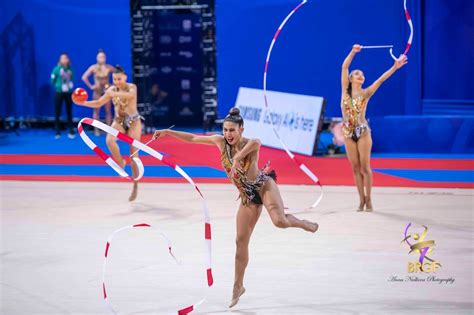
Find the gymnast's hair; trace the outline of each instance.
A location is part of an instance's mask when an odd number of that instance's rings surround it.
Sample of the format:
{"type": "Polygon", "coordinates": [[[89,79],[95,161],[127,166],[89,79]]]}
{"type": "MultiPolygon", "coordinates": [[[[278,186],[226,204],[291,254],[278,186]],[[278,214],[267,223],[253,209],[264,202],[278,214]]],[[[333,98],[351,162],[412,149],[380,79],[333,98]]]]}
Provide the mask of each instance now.
{"type": "Polygon", "coordinates": [[[244,123],[244,121],[241,115],[240,114],[240,109],[235,107],[234,107],[229,110],[229,114],[224,118],[224,122],[228,121],[239,125],[239,127],[242,127],[244,123]]]}
{"type": "Polygon", "coordinates": [[[113,73],[116,74],[126,74],[124,69],[121,65],[117,64],[116,63],[115,69],[113,73]]]}
{"type": "Polygon", "coordinates": [[[346,89],[348,95],[351,97],[352,97],[352,81],[351,83],[350,79],[352,75],[355,70],[354,70],[350,72],[349,75],[349,81],[348,85],[347,90],[346,89]]]}

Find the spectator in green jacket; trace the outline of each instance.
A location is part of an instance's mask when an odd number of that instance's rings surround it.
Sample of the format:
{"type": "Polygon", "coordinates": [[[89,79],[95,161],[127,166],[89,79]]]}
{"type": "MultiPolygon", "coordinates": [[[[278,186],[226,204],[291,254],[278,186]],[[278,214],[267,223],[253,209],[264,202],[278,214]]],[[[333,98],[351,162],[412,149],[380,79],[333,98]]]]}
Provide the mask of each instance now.
{"type": "Polygon", "coordinates": [[[60,119],[63,100],[66,105],[67,120],[69,133],[68,136],[71,140],[75,137],[74,132],[72,118],[72,95],[73,87],[74,73],[71,67],[71,63],[68,54],[62,53],[60,56],[58,64],[53,70],[51,74],[51,80],[52,84],[55,89],[55,119],[56,139],[60,139],[60,119]]]}

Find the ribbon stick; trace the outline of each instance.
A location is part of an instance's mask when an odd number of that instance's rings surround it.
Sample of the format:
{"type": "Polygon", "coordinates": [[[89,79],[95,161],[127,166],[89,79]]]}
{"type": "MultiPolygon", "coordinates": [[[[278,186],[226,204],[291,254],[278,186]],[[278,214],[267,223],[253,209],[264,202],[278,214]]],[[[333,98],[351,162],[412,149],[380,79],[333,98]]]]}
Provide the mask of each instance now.
{"type": "Polygon", "coordinates": [[[275,33],[270,45],[267,53],[263,77],[263,93],[266,110],[266,112],[269,116],[273,131],[275,135],[284,149],[288,155],[296,164],[315,184],[319,185],[320,189],[320,196],[310,207],[303,209],[289,208],[285,207],[285,213],[296,213],[310,210],[314,209],[318,205],[321,200],[323,196],[323,191],[322,186],[318,178],[305,164],[298,160],[294,154],[289,150],[279,135],[271,118],[269,103],[267,97],[267,80],[269,65],[270,60],[272,51],[276,41],[280,33],[287,22],[295,12],[307,2],[307,0],[304,0],[294,8],[286,17],[282,22],[275,33]]]}
{"type": "MultiPolygon", "coordinates": [[[[149,141],[145,143],[145,145],[149,145],[151,142],[155,140],[153,137],[149,140],[149,141]]],[[[129,156],[132,157],[138,153],[138,150],[134,152],[134,153],[129,156]]],[[[173,126],[168,127],[168,129],[172,129],[175,125],[171,125],[173,126]]]]}
{"type": "MultiPolygon", "coordinates": [[[[152,141],[156,140],[153,138],[151,139],[147,142],[145,144],[147,147],[152,141]]],[[[132,157],[138,153],[140,151],[138,150],[136,151],[132,154],[129,156],[132,157]]]]}
{"type": "MultiPolygon", "coordinates": [[[[89,118],[83,118],[78,125],[78,131],[83,141],[115,171],[123,178],[132,179],[114,160],[103,151],[88,137],[83,128],[83,124],[91,125],[109,134],[114,136],[118,139],[127,143],[145,152],[164,163],[166,165],[173,169],[183,177],[195,190],[199,196],[202,204],[204,223],[204,237],[206,248],[206,275],[208,289],[212,286],[214,282],[212,272],[212,254],[211,227],[209,211],[206,200],[198,187],[187,173],[178,165],[165,156],[150,147],[135,139],[99,121],[89,118]]],[[[183,315],[190,313],[198,307],[207,298],[203,298],[198,302],[192,305],[178,311],[178,314],[183,315]]],[[[107,300],[107,296],[104,281],[103,286],[104,299],[106,300],[107,306],[112,312],[116,313],[111,307],[107,300]]],[[[132,227],[149,227],[148,224],[132,225],[132,227]]],[[[115,231],[112,235],[124,229],[131,228],[128,226],[115,231]]],[[[107,252],[110,242],[106,246],[106,252],[105,256],[107,256],[107,252]]],[[[143,176],[144,170],[141,171],[143,176]]],[[[135,157],[134,159],[139,159],[135,157]]]]}
{"type": "Polygon", "coordinates": [[[389,48],[393,48],[393,45],[378,45],[374,46],[363,46],[360,48],[365,49],[374,49],[389,48]]]}

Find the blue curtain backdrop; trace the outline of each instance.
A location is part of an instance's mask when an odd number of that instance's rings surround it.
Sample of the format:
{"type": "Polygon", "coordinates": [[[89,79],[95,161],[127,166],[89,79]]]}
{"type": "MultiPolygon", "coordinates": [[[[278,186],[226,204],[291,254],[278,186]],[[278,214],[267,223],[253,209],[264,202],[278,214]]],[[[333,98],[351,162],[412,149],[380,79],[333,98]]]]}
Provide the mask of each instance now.
{"type": "MultiPolygon", "coordinates": [[[[64,51],[70,54],[76,75],[75,86],[83,86],[80,77],[83,71],[94,62],[97,49],[102,48],[107,52],[109,64],[121,63],[131,73],[131,50],[129,0],[23,0],[19,1],[0,1],[0,87],[4,97],[0,105],[0,116],[53,116],[52,91],[49,81],[50,70],[56,65],[59,54],[64,51]]],[[[474,21],[474,1],[454,0],[408,0],[407,4],[414,23],[415,32],[408,65],[388,80],[371,100],[367,114],[371,118],[374,132],[374,149],[396,150],[387,146],[394,133],[415,143],[423,143],[424,139],[417,138],[415,130],[387,129],[383,119],[389,117],[393,127],[403,126],[417,116],[424,121],[434,114],[436,118],[430,126],[441,126],[441,115],[457,115],[455,121],[446,116],[444,122],[451,122],[449,143],[472,146],[463,134],[472,133],[472,122],[474,103],[474,21]]],[[[366,45],[394,44],[397,55],[404,51],[409,32],[403,10],[403,0],[337,0],[310,0],[287,24],[274,48],[268,78],[268,89],[279,91],[322,96],[327,99],[327,116],[340,116],[340,65],[354,43],[366,45]]],[[[262,0],[250,1],[216,0],[218,101],[219,115],[223,117],[234,104],[239,86],[261,88],[264,63],[267,50],[276,29],[288,12],[298,4],[300,0],[262,0]]],[[[363,69],[368,85],[393,64],[387,50],[364,50],[356,56],[351,68],[363,69]]],[[[92,110],[75,106],[74,117],[89,116],[92,110]]],[[[440,137],[444,129],[433,127],[429,139],[440,137]]]]}
{"type": "Polygon", "coordinates": [[[474,1],[458,0],[436,0],[432,1],[425,1],[424,6],[423,22],[424,36],[420,46],[423,46],[423,67],[424,71],[423,90],[423,99],[474,99],[474,1]]]}
{"type": "MultiPolygon", "coordinates": [[[[396,54],[403,52],[409,32],[402,6],[402,2],[397,0],[385,1],[372,0],[356,1],[316,1],[308,2],[294,15],[280,35],[273,52],[268,79],[268,89],[288,92],[323,96],[328,100],[327,116],[340,116],[340,70],[342,62],[354,43],[366,45],[394,44],[396,54]]],[[[262,88],[262,76],[266,53],[275,31],[281,21],[299,1],[281,0],[231,2],[217,2],[218,67],[220,115],[224,115],[233,104],[239,86],[262,88]]],[[[368,116],[397,115],[404,113],[405,82],[407,74],[420,68],[414,57],[405,69],[391,78],[372,99],[368,116]]],[[[367,83],[373,81],[394,63],[387,50],[364,50],[354,59],[351,69],[360,68],[365,72],[367,83]]],[[[416,44],[410,52],[410,59],[414,50],[421,48],[416,44]]]]}
{"type": "MultiPolygon", "coordinates": [[[[19,116],[54,116],[53,96],[54,92],[50,85],[50,74],[57,61],[61,52],[67,52],[70,56],[75,74],[75,87],[84,86],[81,79],[82,74],[95,60],[97,49],[102,48],[107,54],[107,61],[112,64],[118,63],[124,66],[127,72],[131,72],[131,44],[129,8],[129,0],[70,0],[66,1],[56,0],[23,0],[21,1],[0,1],[0,34],[2,43],[0,47],[0,85],[6,98],[0,102],[0,116],[14,115],[19,116]],[[6,76],[6,63],[13,67],[13,75],[6,76]],[[34,82],[29,82],[31,76],[35,77],[34,82]],[[31,99],[25,99],[25,95],[30,95],[31,99]],[[10,56],[6,61],[5,55],[10,56]]],[[[74,106],[74,117],[91,116],[92,109],[74,106]]]]}
{"type": "MultiPolygon", "coordinates": [[[[49,73],[63,50],[70,53],[76,75],[76,86],[82,86],[80,75],[94,61],[97,48],[103,48],[107,53],[109,63],[121,63],[131,72],[131,48],[129,6],[129,0],[68,0],[0,1],[0,33],[2,37],[0,57],[7,55],[15,73],[14,77],[1,76],[4,94],[9,95],[11,105],[1,101],[0,114],[45,115],[52,115],[51,92],[49,88],[49,73]],[[24,90],[33,89],[34,103],[22,100],[24,90]],[[14,30],[22,29],[27,38],[16,37],[14,30]],[[34,86],[28,86],[27,72],[35,79],[34,86]],[[31,54],[32,62],[27,62],[31,54]]],[[[328,101],[328,116],[339,116],[340,88],[339,84],[340,64],[353,44],[394,44],[397,54],[403,51],[409,32],[403,12],[401,0],[346,0],[332,1],[314,0],[307,3],[290,21],[280,36],[273,54],[268,82],[270,89],[298,93],[325,96],[328,101]]],[[[409,65],[391,78],[372,100],[368,116],[422,114],[422,99],[461,100],[473,100],[474,77],[471,72],[474,67],[474,28],[473,23],[474,1],[452,0],[407,0],[415,28],[414,42],[409,54],[409,65]]],[[[279,23],[299,1],[289,0],[230,1],[221,0],[216,5],[218,54],[219,112],[222,117],[234,103],[239,86],[261,88],[263,67],[267,48],[279,23]]],[[[357,56],[351,68],[364,69],[368,84],[393,64],[386,50],[366,50],[357,56]]],[[[75,116],[81,115],[84,111],[75,107],[75,116]]]]}

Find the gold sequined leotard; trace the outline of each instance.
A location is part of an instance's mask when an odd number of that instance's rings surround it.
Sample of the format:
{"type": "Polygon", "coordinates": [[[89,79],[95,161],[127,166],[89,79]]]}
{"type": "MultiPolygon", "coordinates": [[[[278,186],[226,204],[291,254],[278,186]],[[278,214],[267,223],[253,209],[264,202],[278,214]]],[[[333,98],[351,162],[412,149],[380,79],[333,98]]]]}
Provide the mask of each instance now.
{"type": "MultiPolygon", "coordinates": [[[[140,114],[136,113],[132,115],[129,115],[127,111],[128,101],[127,99],[123,99],[120,97],[114,97],[113,96],[112,101],[115,107],[116,117],[114,118],[115,122],[119,123],[125,130],[131,129],[130,128],[134,122],[138,120],[143,118],[140,114]]],[[[124,89],[125,93],[129,91],[129,86],[127,85],[126,89],[124,89]]],[[[117,90],[118,92],[118,87],[114,87],[116,92],[117,90]]]]}
{"type": "Polygon", "coordinates": [[[365,116],[367,105],[367,101],[362,95],[352,98],[347,92],[343,97],[341,101],[341,108],[343,116],[343,125],[342,129],[343,131],[344,137],[353,139],[356,143],[359,139],[365,132],[370,130],[367,120],[366,121],[365,116]]]}
{"type": "MultiPolygon", "coordinates": [[[[267,162],[263,168],[258,173],[257,178],[253,181],[249,181],[247,178],[247,174],[251,164],[250,158],[247,155],[243,160],[239,161],[240,167],[234,172],[233,177],[231,174],[232,162],[233,164],[232,149],[225,139],[225,145],[221,153],[221,162],[227,175],[239,191],[239,196],[241,199],[243,205],[248,205],[249,203],[253,203],[257,205],[263,204],[260,194],[261,189],[265,182],[271,178],[276,180],[276,173],[272,170],[271,172],[267,172],[269,163],[267,162]]],[[[245,139],[244,145],[248,142],[245,139]]]]}
{"type": "Polygon", "coordinates": [[[97,64],[93,72],[94,74],[94,83],[96,87],[94,91],[99,95],[101,96],[105,94],[105,92],[109,86],[109,75],[110,71],[107,65],[101,65],[97,64]]]}

